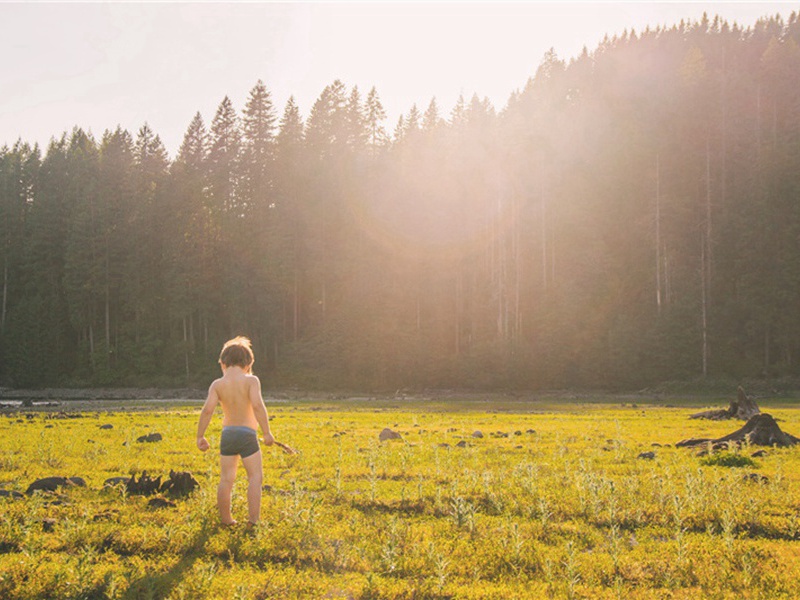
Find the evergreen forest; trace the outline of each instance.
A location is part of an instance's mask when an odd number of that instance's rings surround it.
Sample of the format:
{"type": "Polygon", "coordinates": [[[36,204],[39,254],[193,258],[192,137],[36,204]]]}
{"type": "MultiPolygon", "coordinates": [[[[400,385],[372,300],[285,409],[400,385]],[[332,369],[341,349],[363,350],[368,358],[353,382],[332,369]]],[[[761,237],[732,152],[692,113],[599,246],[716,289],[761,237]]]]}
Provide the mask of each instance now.
{"type": "Polygon", "coordinates": [[[255,342],[256,370],[268,386],[393,390],[398,388],[631,389],[677,380],[800,377],[800,20],[795,13],[742,26],[713,17],[613,37],[567,61],[549,51],[501,110],[475,94],[443,115],[434,98],[389,124],[377,89],[360,90],[337,79],[324,88],[305,118],[293,97],[281,110],[262,81],[256,82],[242,108],[224,97],[210,122],[197,112],[174,159],[147,123],[134,133],[116,127],[98,137],[79,127],[52,138],[46,150],[21,140],[0,149],[0,386],[202,386],[218,373],[216,362],[222,342],[235,335],[246,334],[255,342]]]}

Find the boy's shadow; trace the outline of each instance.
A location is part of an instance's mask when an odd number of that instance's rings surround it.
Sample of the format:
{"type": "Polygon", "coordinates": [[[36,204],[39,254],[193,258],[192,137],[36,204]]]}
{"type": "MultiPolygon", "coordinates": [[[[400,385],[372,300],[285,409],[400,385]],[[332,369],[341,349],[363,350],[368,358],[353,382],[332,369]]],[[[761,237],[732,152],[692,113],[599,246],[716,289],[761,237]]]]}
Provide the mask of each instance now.
{"type": "Polygon", "coordinates": [[[131,581],[127,590],[123,596],[123,600],[157,600],[168,597],[176,586],[183,580],[184,575],[203,554],[203,549],[211,536],[221,531],[221,526],[218,522],[208,521],[202,527],[193,537],[188,546],[182,550],[182,556],[176,564],[163,573],[148,574],[138,579],[131,581]]]}

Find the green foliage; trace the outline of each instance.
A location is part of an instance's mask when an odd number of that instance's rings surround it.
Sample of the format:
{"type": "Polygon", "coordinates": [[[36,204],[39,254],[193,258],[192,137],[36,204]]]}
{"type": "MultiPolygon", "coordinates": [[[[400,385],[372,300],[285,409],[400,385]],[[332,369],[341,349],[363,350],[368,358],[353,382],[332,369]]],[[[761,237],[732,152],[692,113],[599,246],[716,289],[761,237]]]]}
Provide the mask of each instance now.
{"type": "Polygon", "coordinates": [[[739,467],[755,467],[756,465],[755,461],[751,458],[738,453],[724,452],[717,453],[709,454],[700,459],[701,464],[708,466],[739,467]]]}

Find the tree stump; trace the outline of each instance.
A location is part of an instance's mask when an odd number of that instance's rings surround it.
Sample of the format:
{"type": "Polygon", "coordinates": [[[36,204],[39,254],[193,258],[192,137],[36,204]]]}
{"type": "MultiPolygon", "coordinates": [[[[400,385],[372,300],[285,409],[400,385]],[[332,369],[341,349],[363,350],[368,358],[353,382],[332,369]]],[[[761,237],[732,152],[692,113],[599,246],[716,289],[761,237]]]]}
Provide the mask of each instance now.
{"type": "Polygon", "coordinates": [[[752,445],[785,447],[800,443],[800,439],[781,430],[772,416],[766,413],[761,413],[750,418],[742,428],[730,434],[717,439],[703,438],[694,438],[678,442],[675,447],[691,447],[710,444],[715,447],[720,447],[726,445],[739,444],[747,442],[752,445]]]}
{"type": "Polygon", "coordinates": [[[729,409],[720,409],[701,412],[691,415],[689,419],[698,419],[725,420],[734,418],[742,420],[747,420],[756,415],[760,414],[760,410],[755,401],[747,396],[743,388],[740,385],[737,390],[737,400],[731,400],[729,409]]]}

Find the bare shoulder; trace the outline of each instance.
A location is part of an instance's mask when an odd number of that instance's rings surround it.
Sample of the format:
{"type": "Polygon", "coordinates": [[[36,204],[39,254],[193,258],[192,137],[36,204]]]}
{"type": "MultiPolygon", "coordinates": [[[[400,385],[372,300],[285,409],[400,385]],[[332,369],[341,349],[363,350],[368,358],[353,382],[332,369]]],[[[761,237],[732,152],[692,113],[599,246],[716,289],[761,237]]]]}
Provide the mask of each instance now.
{"type": "Polygon", "coordinates": [[[260,387],[260,381],[259,379],[256,375],[250,374],[245,375],[248,384],[253,385],[259,385],[260,387]]]}

